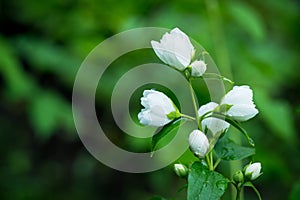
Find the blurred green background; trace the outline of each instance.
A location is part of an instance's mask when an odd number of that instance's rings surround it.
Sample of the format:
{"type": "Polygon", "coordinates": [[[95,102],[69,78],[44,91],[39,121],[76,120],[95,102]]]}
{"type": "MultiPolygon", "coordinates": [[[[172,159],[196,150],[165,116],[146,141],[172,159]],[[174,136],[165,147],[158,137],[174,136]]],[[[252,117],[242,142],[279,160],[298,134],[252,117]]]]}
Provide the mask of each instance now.
{"type": "MultiPolygon", "coordinates": [[[[74,127],[71,108],[72,86],[77,71],[84,58],[95,46],[108,37],[128,29],[149,26],[171,28],[178,27],[198,42],[211,54],[222,74],[233,79],[238,85],[249,84],[254,91],[254,99],[260,111],[258,116],[244,125],[256,142],[257,150],[254,160],[262,162],[264,174],[255,182],[264,199],[280,200],[285,199],[295,200],[300,199],[300,161],[299,140],[300,118],[300,41],[300,2],[295,0],[274,1],[270,0],[261,1],[257,0],[242,1],[232,0],[223,1],[211,0],[162,1],[158,0],[148,1],[83,0],[69,1],[51,0],[47,1],[29,0],[24,1],[14,0],[1,0],[0,5],[1,24],[0,43],[0,127],[1,133],[0,138],[0,199],[147,199],[157,194],[170,198],[184,199],[185,192],[176,192],[185,183],[174,175],[171,166],[155,172],[143,174],[129,174],[116,171],[105,166],[92,157],[83,146],[74,127]]],[[[97,103],[97,109],[102,116],[109,115],[109,92],[103,91],[101,98],[97,103]]],[[[106,127],[113,132],[119,131],[114,125],[112,117],[108,117],[104,122],[106,127]]],[[[115,142],[121,145],[128,143],[125,138],[114,138],[115,142]]],[[[246,199],[257,199],[252,192],[247,190],[246,199]]],[[[142,63],[150,58],[138,58],[142,63]]],[[[199,93],[200,99],[209,100],[199,93]]],[[[123,68],[119,68],[121,73],[115,70],[115,74],[121,74],[123,68]]],[[[229,194],[223,199],[230,199],[229,194]]]]}

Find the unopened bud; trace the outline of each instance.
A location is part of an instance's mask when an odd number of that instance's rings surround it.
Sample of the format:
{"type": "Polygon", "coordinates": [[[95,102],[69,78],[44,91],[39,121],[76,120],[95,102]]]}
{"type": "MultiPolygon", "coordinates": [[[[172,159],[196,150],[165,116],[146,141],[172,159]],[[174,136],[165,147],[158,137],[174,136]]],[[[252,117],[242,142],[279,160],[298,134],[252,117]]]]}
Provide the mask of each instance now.
{"type": "Polygon", "coordinates": [[[251,180],[253,180],[257,178],[261,175],[261,163],[257,162],[257,163],[250,164],[246,166],[244,171],[245,175],[245,177],[251,180]]]}
{"type": "Polygon", "coordinates": [[[189,142],[190,148],[193,153],[200,158],[202,158],[206,155],[209,148],[209,142],[205,134],[199,130],[194,130],[189,136],[189,142]]]}
{"type": "Polygon", "coordinates": [[[197,60],[195,61],[192,63],[191,63],[190,67],[191,65],[191,75],[195,77],[199,77],[203,75],[205,73],[206,69],[207,68],[205,63],[203,63],[205,62],[201,60],[197,60]]]}
{"type": "Polygon", "coordinates": [[[243,183],[244,181],[244,173],[243,175],[242,171],[237,171],[233,176],[233,181],[236,183],[243,183]]]}
{"type": "Polygon", "coordinates": [[[188,169],[185,165],[181,164],[174,164],[174,170],[177,175],[182,178],[186,178],[188,174],[188,169]]]}

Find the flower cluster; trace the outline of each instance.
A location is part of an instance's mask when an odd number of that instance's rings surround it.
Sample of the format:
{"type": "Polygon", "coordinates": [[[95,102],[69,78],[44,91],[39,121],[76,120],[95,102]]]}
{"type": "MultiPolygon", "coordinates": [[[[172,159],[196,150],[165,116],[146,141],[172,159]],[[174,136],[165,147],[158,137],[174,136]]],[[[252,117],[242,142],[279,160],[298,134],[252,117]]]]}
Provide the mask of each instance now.
{"type": "MultiPolygon", "coordinates": [[[[210,102],[206,104],[201,106],[198,111],[200,118],[202,118],[201,122],[202,128],[206,133],[210,133],[213,137],[217,137],[222,134],[229,128],[230,124],[225,121],[226,116],[230,117],[235,120],[240,121],[245,121],[255,116],[258,112],[253,102],[253,93],[249,86],[234,86],[232,90],[230,91],[224,96],[219,104],[215,102],[210,102]],[[220,119],[213,116],[213,113],[221,113],[224,119],[220,119]]],[[[203,158],[205,155],[200,154],[203,158]]],[[[192,145],[191,141],[190,143],[191,147],[192,145]]],[[[206,147],[207,149],[210,147],[206,147]]]]}
{"type": "Polygon", "coordinates": [[[242,172],[241,170],[240,170],[236,172],[233,176],[233,181],[237,184],[242,184],[250,180],[251,181],[256,179],[262,174],[261,171],[261,163],[259,162],[255,162],[257,163],[251,163],[245,166],[242,172]]]}
{"type": "MultiPolygon", "coordinates": [[[[253,93],[249,86],[234,86],[232,90],[227,93],[221,100],[220,104],[214,102],[210,102],[200,107],[198,113],[200,117],[203,117],[214,112],[220,112],[238,121],[245,121],[255,116],[258,112],[253,101],[253,93]],[[227,110],[222,110],[224,108],[227,110]]],[[[207,128],[214,136],[218,133],[222,133],[229,128],[230,124],[221,119],[216,118],[212,117],[209,117],[202,120],[202,126],[205,130],[207,128]]]]}
{"type": "MultiPolygon", "coordinates": [[[[207,68],[204,59],[195,59],[195,49],[187,35],[177,28],[176,28],[164,34],[160,41],[150,41],[155,53],[161,61],[173,68],[181,72],[189,82],[192,97],[196,115],[195,117],[180,113],[180,111],[168,96],[161,92],[153,89],[144,91],[141,99],[141,103],[144,107],[138,115],[140,123],[147,126],[154,126],[159,127],[167,125],[179,118],[184,118],[196,121],[198,128],[190,133],[188,140],[190,149],[197,157],[206,163],[212,172],[218,163],[214,164],[212,151],[220,136],[226,133],[231,124],[235,126],[241,122],[251,119],[259,113],[253,101],[253,91],[248,85],[235,86],[221,98],[220,102],[209,102],[203,105],[198,108],[192,88],[191,80],[198,77],[203,77],[207,68]]],[[[256,179],[261,173],[261,163],[254,163],[246,166],[243,171],[238,171],[233,178],[239,190],[243,185],[245,180],[250,181],[256,179]]],[[[177,175],[181,177],[186,177],[189,171],[183,164],[175,164],[174,169],[177,175]]],[[[223,80],[229,80],[224,77],[223,80]]]]}
{"type": "MultiPolygon", "coordinates": [[[[220,103],[210,102],[200,107],[198,113],[201,123],[202,130],[194,130],[189,137],[189,142],[192,152],[200,158],[203,158],[208,152],[210,148],[210,143],[206,135],[208,132],[214,136],[218,136],[223,133],[229,128],[230,124],[223,119],[217,118],[213,116],[213,113],[220,113],[233,119],[239,121],[245,121],[255,116],[258,112],[253,101],[253,93],[249,86],[244,85],[242,86],[234,86],[222,99],[220,103]]],[[[193,60],[195,49],[188,36],[179,29],[175,28],[169,33],[164,34],[160,42],[155,41],[151,41],[151,44],[156,54],[163,62],[180,71],[191,69],[191,75],[195,77],[200,77],[206,72],[206,65],[203,60],[193,60]]],[[[141,103],[145,108],[138,114],[138,118],[141,124],[151,126],[163,126],[175,119],[181,117],[181,115],[178,109],[169,97],[167,97],[164,93],[151,89],[153,90],[145,90],[141,99],[141,103]]]]}

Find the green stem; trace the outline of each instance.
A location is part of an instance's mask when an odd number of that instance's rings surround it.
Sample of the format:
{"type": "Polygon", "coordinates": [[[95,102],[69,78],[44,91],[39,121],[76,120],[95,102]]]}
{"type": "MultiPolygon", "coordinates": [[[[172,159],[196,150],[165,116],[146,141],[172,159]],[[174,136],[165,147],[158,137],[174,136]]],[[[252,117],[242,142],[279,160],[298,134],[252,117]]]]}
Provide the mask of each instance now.
{"type": "Polygon", "coordinates": [[[240,200],[241,198],[241,189],[238,185],[237,188],[236,186],[237,190],[236,200],[240,200]]]}
{"type": "Polygon", "coordinates": [[[259,199],[260,200],[262,200],[261,196],[259,192],[256,188],[256,187],[253,186],[252,188],[255,192],[257,195],[259,199]]]}
{"type": "Polygon", "coordinates": [[[211,166],[210,164],[211,168],[210,170],[213,171],[214,169],[213,155],[213,153],[211,150],[209,154],[210,154],[210,158],[211,166]]]}
{"type": "Polygon", "coordinates": [[[214,171],[218,165],[221,161],[221,159],[219,157],[218,159],[215,163],[213,169],[214,167],[214,171]]]}
{"type": "Polygon", "coordinates": [[[207,154],[206,155],[206,161],[208,165],[209,170],[213,171],[211,165],[209,153],[207,154]]]}
{"type": "MultiPolygon", "coordinates": [[[[222,20],[222,15],[220,9],[219,1],[217,0],[205,0],[205,3],[209,22],[212,41],[213,43],[218,65],[222,66],[222,71],[221,69],[222,74],[232,80],[231,64],[230,62],[229,51],[227,47],[222,20]]],[[[231,174],[236,171],[242,167],[242,162],[240,161],[236,161],[238,162],[229,162],[231,174]]],[[[238,134],[232,134],[235,140],[241,143],[241,136],[238,134]]],[[[243,200],[243,195],[239,193],[240,197],[239,196],[240,200],[243,200]]],[[[234,199],[234,188],[232,188],[232,196],[234,199]]]]}
{"type": "Polygon", "coordinates": [[[213,161],[212,151],[210,151],[210,152],[206,154],[206,161],[208,165],[209,170],[212,171],[214,170],[214,166],[213,161]]]}
{"type": "Polygon", "coordinates": [[[257,195],[259,199],[260,200],[262,200],[261,196],[259,192],[253,184],[252,182],[248,182],[244,183],[244,186],[251,187],[257,195]]]}
{"type": "Polygon", "coordinates": [[[202,131],[201,124],[199,120],[198,109],[198,108],[195,95],[192,85],[191,80],[189,80],[189,87],[193,103],[195,114],[196,120],[198,128],[202,131]]]}
{"type": "Polygon", "coordinates": [[[206,73],[202,75],[203,78],[218,79],[220,79],[227,82],[231,84],[234,84],[234,82],[228,78],[226,78],[226,77],[219,74],[213,73],[206,73]]]}
{"type": "Polygon", "coordinates": [[[188,115],[182,114],[183,113],[180,114],[182,118],[183,117],[194,121],[197,119],[188,115]]]}

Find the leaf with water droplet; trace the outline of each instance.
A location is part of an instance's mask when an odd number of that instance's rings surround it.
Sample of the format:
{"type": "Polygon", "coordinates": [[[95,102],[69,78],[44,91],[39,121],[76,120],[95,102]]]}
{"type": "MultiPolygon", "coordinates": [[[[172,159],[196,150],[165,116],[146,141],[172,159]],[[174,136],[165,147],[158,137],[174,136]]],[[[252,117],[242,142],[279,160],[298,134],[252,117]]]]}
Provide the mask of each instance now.
{"type": "Polygon", "coordinates": [[[192,166],[191,167],[188,179],[188,193],[187,200],[216,200],[220,199],[223,195],[227,188],[228,183],[229,181],[221,174],[215,171],[211,171],[204,165],[200,162],[194,162],[192,166]]]}
{"type": "Polygon", "coordinates": [[[225,191],[227,187],[228,182],[223,180],[221,180],[217,182],[216,185],[217,188],[222,191],[225,191]]]}
{"type": "Polygon", "coordinates": [[[217,144],[215,146],[214,150],[217,156],[222,159],[225,160],[229,161],[232,160],[240,160],[246,158],[255,154],[255,148],[251,147],[245,147],[235,143],[234,141],[229,138],[228,139],[227,133],[225,136],[218,140],[217,144]]]}

